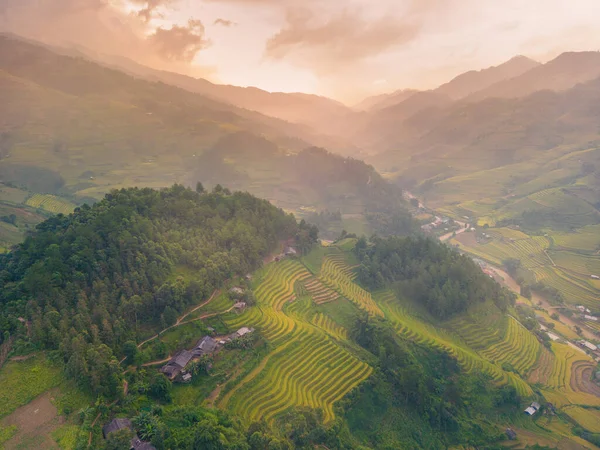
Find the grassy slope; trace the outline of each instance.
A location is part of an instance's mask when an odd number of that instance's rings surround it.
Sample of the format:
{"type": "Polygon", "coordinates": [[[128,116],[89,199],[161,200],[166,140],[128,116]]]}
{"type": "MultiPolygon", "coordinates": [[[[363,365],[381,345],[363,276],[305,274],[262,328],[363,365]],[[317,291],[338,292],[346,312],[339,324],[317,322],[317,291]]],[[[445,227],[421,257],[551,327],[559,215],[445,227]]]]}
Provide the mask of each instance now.
{"type": "MultiPolygon", "coordinates": [[[[222,317],[231,330],[246,325],[258,327],[267,342],[267,347],[250,355],[233,350],[216,361],[213,376],[175,389],[173,395],[176,405],[202,401],[225,378],[230,377],[216,402],[219,407],[228,409],[249,421],[260,419],[273,420],[289,407],[306,405],[323,407],[327,421],[335,417],[335,403],[369,376],[374,362],[369,355],[348,340],[348,333],[361,309],[385,316],[399,333],[413,340],[440,348],[455,356],[465,371],[484,371],[500,384],[510,383],[526,399],[535,395],[528,381],[537,381],[536,391],[582,423],[594,427],[595,422],[581,420],[581,411],[573,405],[600,406],[600,398],[582,391],[579,383],[570,382],[581,377],[581,372],[574,368],[579,364],[591,364],[585,355],[563,344],[553,344],[552,352],[543,349],[534,336],[513,318],[505,316],[489,302],[440,324],[410,301],[397,298],[392,291],[377,292],[367,298],[359,296],[360,288],[352,280],[352,255],[336,246],[317,249],[305,259],[316,269],[316,277],[352,297],[348,300],[342,297],[316,306],[304,285],[314,277],[300,261],[288,260],[270,264],[255,274],[253,280],[257,304],[240,315],[229,313],[222,317]],[[333,262],[338,272],[337,278],[327,274],[333,262]],[[505,370],[511,366],[514,373],[505,370]]],[[[39,357],[25,362],[7,364],[0,372],[1,385],[15,385],[14,389],[5,390],[0,406],[5,415],[50,388],[64,384],[61,373],[39,357]]],[[[528,443],[571,436],[567,424],[557,425],[561,431],[545,431],[533,421],[518,417],[510,425],[523,430],[523,437],[528,443]]],[[[166,333],[162,338],[170,352],[191,342],[204,328],[187,329],[187,325],[166,333]]],[[[69,442],[77,431],[65,426],[54,433],[55,439],[69,442]]],[[[230,303],[217,300],[210,310],[223,310],[230,303]]],[[[508,425],[505,417],[499,427],[508,425]]]]}

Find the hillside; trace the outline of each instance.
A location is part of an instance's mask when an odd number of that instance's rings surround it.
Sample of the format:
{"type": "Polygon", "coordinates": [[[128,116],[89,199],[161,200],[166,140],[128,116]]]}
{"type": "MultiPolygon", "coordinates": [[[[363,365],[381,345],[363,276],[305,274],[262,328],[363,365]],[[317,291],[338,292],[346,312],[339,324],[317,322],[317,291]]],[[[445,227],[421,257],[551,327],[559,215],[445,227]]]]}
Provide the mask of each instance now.
{"type": "MultiPolygon", "coordinates": [[[[72,216],[47,220],[19,249],[0,260],[6,289],[1,294],[2,315],[21,352],[58,346],[68,379],[57,377],[55,362],[41,367],[39,357],[27,362],[11,361],[0,370],[2,382],[11,384],[34,364],[40,381],[24,398],[20,392],[0,395],[0,419],[12,420],[30,400],[55,385],[76,395],[79,408],[101,391],[107,402],[94,404],[82,423],[67,409],[60,407],[74,441],[104,445],[99,426],[114,417],[131,417],[140,437],[168,448],[186,448],[218,429],[227,437],[223,448],[233,448],[258,431],[262,442],[285,442],[297,449],[325,445],[329,448],[426,448],[457,445],[496,445],[505,440],[504,429],[509,426],[516,430],[521,444],[586,443],[572,434],[567,415],[581,421],[580,405],[598,405],[600,401],[582,380],[582,371],[593,366],[588,357],[558,343],[541,345],[535,328],[529,331],[515,317],[514,298],[486,276],[470,260],[433,241],[421,239],[345,239],[328,247],[312,246],[314,235],[262,200],[222,189],[200,194],[176,186],[166,191],[138,190],[115,191],[91,208],[83,207],[72,216]],[[174,353],[191,346],[206,333],[220,340],[245,327],[253,329],[247,337],[237,338],[191,365],[192,382],[173,384],[157,371],[174,353]],[[269,248],[295,234],[295,246],[308,252],[302,256],[277,259],[254,271],[269,248]],[[524,417],[522,410],[532,399],[554,402],[561,414],[553,419],[524,417]],[[465,302],[442,313],[448,302],[461,302],[459,286],[467,281],[471,290],[465,302]],[[411,292],[433,277],[429,296],[413,297],[411,292]],[[232,286],[240,286],[247,306],[237,311],[232,286]],[[214,406],[231,414],[218,419],[201,405],[214,406]],[[31,320],[31,338],[17,317],[21,314],[31,320]],[[119,393],[122,379],[128,382],[126,393],[119,393]],[[69,326],[71,331],[65,335],[59,329],[69,326]],[[33,300],[25,310],[25,298],[33,300]]],[[[15,427],[6,439],[32,439],[15,427]]],[[[61,427],[47,439],[58,439],[66,430],[61,427]]]]}
{"type": "Polygon", "coordinates": [[[358,111],[373,111],[396,105],[402,102],[418,92],[417,90],[411,89],[402,89],[389,94],[382,94],[366,98],[354,106],[353,108],[358,111]]]}
{"type": "Polygon", "coordinates": [[[435,92],[446,95],[455,100],[461,99],[482,90],[501,82],[512,79],[521,75],[540,65],[539,63],[523,56],[515,56],[508,61],[502,64],[477,71],[469,71],[464,73],[435,89],[435,92]]]}
{"type": "MultiPolygon", "coordinates": [[[[390,206],[384,205],[386,192],[394,188],[379,181],[374,189],[364,189],[370,178],[382,180],[372,169],[363,164],[355,181],[348,176],[332,192],[324,179],[344,170],[345,159],[330,157],[320,183],[310,186],[306,179],[307,166],[294,167],[285,155],[293,155],[311,146],[304,138],[307,134],[302,127],[240,108],[160,82],[146,81],[83,59],[56,53],[46,48],[5,36],[0,38],[0,92],[5,100],[0,118],[0,181],[23,190],[24,200],[36,194],[54,195],[73,205],[96,201],[111,189],[136,186],[165,187],[175,182],[193,186],[200,180],[212,185],[225,183],[271,199],[280,206],[303,215],[328,211],[344,215],[333,228],[337,235],[344,227],[359,233],[372,231],[367,213],[384,213],[391,210],[408,218],[400,197],[390,206]],[[232,153],[241,152],[245,155],[236,168],[229,166],[232,153]]],[[[8,247],[19,240],[23,233],[17,233],[2,240],[1,247],[8,247]]]]}
{"type": "Polygon", "coordinates": [[[567,52],[544,64],[535,66],[518,76],[505,80],[501,80],[485,89],[480,90],[468,97],[467,101],[478,101],[488,98],[512,98],[523,97],[538,91],[544,90],[561,91],[600,77],[600,52],[567,52]]]}
{"type": "Polygon", "coordinates": [[[59,48],[55,51],[87,58],[92,61],[146,80],[163,83],[181,88],[217,101],[304,126],[303,131],[315,144],[331,146],[342,152],[349,154],[359,151],[341,137],[333,138],[331,119],[335,117],[342,121],[354,115],[353,111],[341,103],[325,97],[309,94],[297,93],[270,92],[254,87],[245,87],[217,84],[201,78],[195,78],[177,73],[158,70],[139,64],[127,58],[94,52],[85,48],[59,48]]]}

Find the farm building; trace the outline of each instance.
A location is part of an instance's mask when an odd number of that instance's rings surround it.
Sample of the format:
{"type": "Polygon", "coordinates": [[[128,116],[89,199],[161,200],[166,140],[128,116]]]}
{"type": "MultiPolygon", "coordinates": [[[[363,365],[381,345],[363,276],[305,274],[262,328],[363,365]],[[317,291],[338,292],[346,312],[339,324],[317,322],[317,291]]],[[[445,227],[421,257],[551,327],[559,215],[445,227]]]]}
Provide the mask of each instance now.
{"type": "Polygon", "coordinates": [[[229,291],[229,293],[235,296],[242,296],[244,293],[244,289],[243,289],[240,287],[232,287],[229,291]]]}
{"type": "Polygon", "coordinates": [[[516,432],[510,428],[507,428],[505,432],[506,435],[509,440],[516,440],[517,436],[516,432]]]}
{"type": "Polygon", "coordinates": [[[284,252],[286,256],[293,256],[297,255],[297,251],[292,247],[287,247],[284,252]]]}
{"type": "Polygon", "coordinates": [[[592,351],[596,351],[598,348],[597,346],[587,341],[580,341],[580,345],[592,351]]]}
{"type": "Polygon", "coordinates": [[[182,376],[182,381],[185,383],[191,382],[192,376],[192,374],[188,373],[187,373],[182,376]]]}
{"type": "Polygon", "coordinates": [[[214,352],[216,349],[218,344],[216,340],[209,336],[205,336],[199,340],[195,347],[192,351],[194,357],[197,357],[214,352]]]}
{"type": "Polygon", "coordinates": [[[596,275],[591,275],[592,280],[593,279],[597,279],[596,280],[600,279],[600,276],[596,275]]]}
{"type": "Polygon", "coordinates": [[[583,316],[585,320],[596,321],[598,321],[598,318],[587,314],[583,316]]]}
{"type": "Polygon", "coordinates": [[[243,327],[238,330],[235,332],[236,337],[241,337],[254,331],[254,329],[253,328],[243,327]]]}
{"type": "Polygon", "coordinates": [[[540,404],[536,402],[532,402],[530,406],[527,408],[526,408],[524,412],[529,415],[531,416],[535,414],[539,409],[540,408],[540,404]]]}
{"type": "Polygon", "coordinates": [[[247,305],[246,302],[237,302],[232,306],[236,309],[240,310],[244,309],[247,305]]]}
{"type": "Polygon", "coordinates": [[[194,355],[193,353],[187,350],[183,350],[178,353],[164,366],[159,371],[164,374],[171,380],[175,379],[187,365],[193,357],[194,355]]]}
{"type": "MultiPolygon", "coordinates": [[[[110,433],[118,431],[122,429],[130,429],[133,433],[133,428],[132,423],[129,419],[125,418],[116,418],[107,424],[102,428],[103,436],[106,439],[110,433]]],[[[136,435],[131,439],[130,446],[130,450],[156,450],[154,446],[148,442],[143,441],[136,435]]]]}
{"type": "Polygon", "coordinates": [[[124,429],[128,429],[133,430],[132,424],[130,420],[126,418],[116,418],[107,424],[102,428],[103,436],[105,439],[110,433],[124,429]]]}

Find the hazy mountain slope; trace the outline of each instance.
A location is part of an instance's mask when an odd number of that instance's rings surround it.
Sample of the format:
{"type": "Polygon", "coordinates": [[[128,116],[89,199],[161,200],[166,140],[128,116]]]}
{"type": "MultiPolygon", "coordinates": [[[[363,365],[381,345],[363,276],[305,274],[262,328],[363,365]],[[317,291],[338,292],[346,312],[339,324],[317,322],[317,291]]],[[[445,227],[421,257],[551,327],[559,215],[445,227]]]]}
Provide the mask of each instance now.
{"type": "Polygon", "coordinates": [[[462,74],[456,77],[449,82],[442,85],[434,91],[438,93],[444,94],[455,100],[461,99],[471,94],[486,88],[498,82],[516,77],[540,65],[540,63],[523,56],[517,56],[502,64],[477,71],[473,70],[462,74]]]}
{"type": "Polygon", "coordinates": [[[418,92],[420,92],[414,89],[402,89],[392,93],[384,94],[368,97],[363,100],[354,106],[353,109],[360,111],[373,111],[395,105],[402,102],[418,92]]]}
{"type": "Polygon", "coordinates": [[[381,168],[387,168],[408,157],[425,163],[445,159],[460,172],[484,168],[490,168],[529,158],[537,151],[549,150],[561,145],[584,143],[598,138],[597,124],[600,114],[598,103],[600,99],[600,79],[581,84],[564,92],[540,91],[523,98],[511,99],[490,98],[480,102],[460,102],[445,108],[432,109],[414,115],[403,122],[390,122],[389,126],[378,133],[387,139],[381,145],[388,145],[387,150],[372,160],[381,168]],[[450,159],[465,159],[467,164],[454,164],[450,159]]]}
{"type": "Polygon", "coordinates": [[[2,141],[0,149],[0,182],[9,182],[30,191],[62,195],[76,202],[100,197],[113,188],[139,186],[164,187],[176,182],[194,186],[198,180],[212,184],[225,183],[266,197],[289,210],[306,214],[327,210],[345,215],[338,225],[359,232],[370,232],[375,225],[384,234],[387,226],[372,214],[400,214],[403,218],[397,225],[408,230],[413,225],[401,199],[388,204],[387,197],[401,198],[399,190],[383,181],[375,171],[361,162],[343,159],[324,152],[307,167],[294,155],[312,145],[301,139],[302,127],[236,107],[162,83],[148,82],[84,60],[56,54],[47,49],[9,38],[0,39],[0,95],[5,101],[0,116],[0,130],[2,141]],[[319,167],[323,169],[320,183],[311,178],[319,167]],[[359,167],[358,172],[346,173],[346,167],[359,167]],[[339,174],[344,174],[340,183],[335,181],[339,174]]]}
{"type": "MultiPolygon", "coordinates": [[[[112,55],[100,54],[84,48],[74,50],[70,49],[64,50],[78,53],[105,65],[148,80],[161,82],[187,90],[213,99],[222,102],[294,123],[310,126],[319,133],[332,135],[331,127],[323,125],[333,118],[343,118],[354,115],[354,111],[339,102],[322,96],[300,93],[269,92],[255,87],[245,87],[217,84],[201,78],[197,78],[177,73],[154,69],[140,64],[127,58],[112,55]]],[[[333,142],[325,142],[326,137],[320,137],[320,146],[333,142]]],[[[352,147],[347,144],[341,144],[338,139],[337,145],[341,147],[352,147]]]]}
{"type": "Polygon", "coordinates": [[[301,140],[302,130],[295,125],[245,110],[167,85],[135,79],[121,72],[105,68],[85,60],[59,55],[41,47],[9,38],[0,38],[0,90],[4,103],[0,116],[1,132],[7,136],[8,148],[3,150],[2,165],[32,165],[59,172],[66,178],[72,192],[78,192],[82,195],[100,195],[112,185],[130,185],[144,180],[166,186],[181,178],[188,170],[189,160],[211,146],[226,134],[245,129],[264,135],[279,145],[291,150],[299,150],[309,145],[301,140]]]}
{"type": "Polygon", "coordinates": [[[540,90],[548,90],[559,91],[571,88],[577,84],[592,80],[600,76],[600,52],[567,52],[546,63],[533,68],[519,76],[499,82],[468,97],[468,101],[478,101],[490,97],[513,98],[522,97],[540,90]]]}
{"type": "MultiPolygon", "coordinates": [[[[435,93],[447,96],[454,100],[458,100],[468,95],[488,87],[500,81],[512,78],[518,76],[531,69],[541,64],[524,56],[516,56],[505,63],[480,70],[472,70],[459,75],[448,82],[443,84],[436,89],[431,90],[435,93]]],[[[412,89],[403,89],[387,94],[381,94],[376,96],[368,97],[353,107],[356,110],[369,111],[375,111],[394,106],[401,103],[419,91],[412,89]]]]}

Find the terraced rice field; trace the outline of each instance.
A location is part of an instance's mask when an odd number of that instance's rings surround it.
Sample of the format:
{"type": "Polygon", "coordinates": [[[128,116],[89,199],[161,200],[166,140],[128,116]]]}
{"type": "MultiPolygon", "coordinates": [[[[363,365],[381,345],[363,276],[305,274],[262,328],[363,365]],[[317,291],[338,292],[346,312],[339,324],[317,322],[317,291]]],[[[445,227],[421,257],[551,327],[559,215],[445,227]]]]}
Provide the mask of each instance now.
{"type": "Polygon", "coordinates": [[[593,225],[584,227],[573,233],[558,233],[551,235],[555,245],[560,247],[573,249],[591,253],[595,253],[600,245],[600,225],[593,225]]]}
{"type": "Polygon", "coordinates": [[[383,312],[372,299],[371,294],[363,289],[355,283],[353,281],[356,276],[352,271],[352,267],[347,264],[342,253],[329,255],[324,259],[319,276],[319,279],[326,285],[354,303],[360,308],[373,315],[383,316],[383,312]]]}
{"type": "Polygon", "coordinates": [[[600,275],[600,256],[589,256],[566,251],[550,251],[549,254],[557,266],[586,275],[600,275]]]}
{"type": "Polygon", "coordinates": [[[600,406],[600,398],[594,394],[586,387],[583,376],[585,367],[592,363],[591,359],[585,354],[565,344],[552,343],[552,350],[555,354],[554,363],[551,374],[546,384],[553,391],[544,391],[547,399],[559,407],[569,404],[600,406]]]}
{"type": "Polygon", "coordinates": [[[411,314],[400,305],[394,294],[390,291],[380,291],[375,297],[377,302],[385,313],[386,317],[392,322],[397,332],[416,342],[423,343],[443,350],[454,356],[465,371],[481,371],[491,376],[496,383],[513,385],[521,397],[529,397],[533,392],[530,386],[517,375],[503,370],[497,365],[492,363],[485,359],[472,349],[456,335],[442,328],[433,326],[411,314]]]}
{"type": "Polygon", "coordinates": [[[534,383],[547,384],[552,372],[554,365],[554,361],[555,355],[544,347],[541,347],[540,355],[536,363],[529,374],[528,379],[529,383],[534,383]]]}
{"type": "Polygon", "coordinates": [[[317,304],[321,304],[329,302],[339,298],[339,294],[335,290],[330,289],[326,286],[317,278],[313,277],[305,282],[304,286],[307,291],[311,296],[313,300],[317,304]]]}
{"type": "Polygon", "coordinates": [[[323,314],[312,315],[308,299],[296,300],[293,287],[298,280],[303,283],[311,278],[311,274],[298,261],[286,260],[268,266],[255,292],[257,307],[251,308],[239,316],[227,319],[228,326],[233,327],[248,325],[258,327],[274,349],[261,363],[219,401],[219,406],[228,408],[248,421],[262,420],[271,421],[279,414],[292,407],[309,406],[323,409],[325,422],[334,420],[333,404],[371,375],[372,368],[337,343],[336,338],[343,338],[347,332],[323,314]]]}
{"type": "Polygon", "coordinates": [[[535,193],[528,196],[529,199],[545,207],[557,210],[563,215],[570,215],[568,216],[595,214],[594,208],[588,203],[576,197],[564,192],[562,189],[547,189],[535,193]]]}
{"type": "Polygon", "coordinates": [[[524,377],[532,368],[536,362],[541,352],[541,346],[538,340],[525,327],[512,317],[509,317],[506,333],[502,341],[478,352],[491,362],[509,363],[524,377]]]}
{"type": "Polygon", "coordinates": [[[40,208],[49,212],[57,214],[59,213],[66,214],[71,214],[76,206],[72,203],[56,196],[45,194],[34,194],[26,200],[25,205],[35,208],[40,208]]]}
{"type": "MultiPolygon", "coordinates": [[[[550,259],[544,251],[551,245],[549,241],[546,237],[540,236],[535,236],[523,238],[519,238],[505,237],[505,235],[510,236],[512,231],[516,231],[505,228],[492,229],[488,232],[494,239],[484,244],[477,244],[473,239],[469,240],[464,235],[452,241],[452,243],[459,242],[461,249],[476,256],[486,260],[496,265],[501,266],[503,261],[510,258],[518,258],[526,268],[533,268],[546,266],[552,264],[550,259]]],[[[513,235],[519,236],[524,233],[517,232],[513,235]]]]}
{"type": "Polygon", "coordinates": [[[571,405],[573,406],[567,406],[562,410],[580,425],[587,430],[593,433],[600,433],[600,412],[594,409],[588,409],[577,406],[571,405]]]}
{"type": "Polygon", "coordinates": [[[561,269],[557,267],[541,267],[533,269],[537,281],[541,282],[558,290],[563,294],[567,302],[578,305],[584,305],[590,308],[597,308],[598,304],[599,292],[586,283],[577,281],[574,277],[570,276],[561,269]]]}
{"type": "Polygon", "coordinates": [[[463,317],[453,320],[450,324],[451,328],[457,332],[471,348],[475,349],[482,356],[490,362],[499,364],[508,363],[524,377],[534,366],[541,352],[542,347],[536,338],[516,320],[511,317],[506,317],[499,323],[490,323],[468,320],[463,317]]]}
{"type": "Polygon", "coordinates": [[[341,339],[347,339],[348,337],[347,330],[333,321],[330,317],[321,313],[317,313],[312,319],[312,323],[332,336],[341,339]]]}

